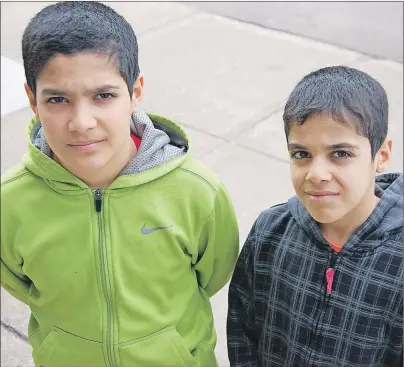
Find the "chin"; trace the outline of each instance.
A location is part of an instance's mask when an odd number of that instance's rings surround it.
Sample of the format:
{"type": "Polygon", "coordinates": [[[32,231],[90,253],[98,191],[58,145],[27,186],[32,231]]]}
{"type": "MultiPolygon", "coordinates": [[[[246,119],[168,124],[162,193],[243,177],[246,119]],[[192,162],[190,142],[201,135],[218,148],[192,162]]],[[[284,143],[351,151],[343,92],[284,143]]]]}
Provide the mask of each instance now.
{"type": "Polygon", "coordinates": [[[91,159],[75,160],[72,164],[72,165],[81,170],[92,171],[96,169],[101,169],[105,167],[107,162],[105,159],[93,159],[95,158],[91,159]]]}
{"type": "Polygon", "coordinates": [[[341,216],[339,215],[335,215],[335,213],[332,213],[324,211],[312,211],[308,210],[310,215],[314,218],[313,219],[319,223],[324,224],[329,224],[335,222],[341,218],[341,216]]]}

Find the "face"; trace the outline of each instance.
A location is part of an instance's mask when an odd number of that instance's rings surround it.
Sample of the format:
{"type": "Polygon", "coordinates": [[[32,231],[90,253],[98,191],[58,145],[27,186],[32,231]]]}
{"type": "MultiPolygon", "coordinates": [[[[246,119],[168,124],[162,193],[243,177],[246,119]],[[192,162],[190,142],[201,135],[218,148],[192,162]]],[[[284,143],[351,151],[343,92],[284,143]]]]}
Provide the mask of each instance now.
{"type": "Polygon", "coordinates": [[[290,166],[293,185],[297,196],[313,218],[320,223],[333,223],[350,217],[355,218],[356,214],[366,211],[366,207],[378,200],[374,195],[374,185],[376,173],[384,172],[390,158],[391,140],[387,140],[377,153],[375,158],[372,162],[370,141],[357,133],[355,125],[334,120],[331,115],[325,114],[311,116],[300,126],[293,124],[288,138],[288,147],[290,155],[290,166]]]}
{"type": "Polygon", "coordinates": [[[143,78],[140,76],[133,87],[133,97],[129,95],[128,88],[113,61],[102,55],[88,52],[83,52],[71,55],[59,55],[50,60],[37,78],[37,91],[35,97],[27,85],[25,87],[33,111],[41,123],[56,160],[72,173],[89,172],[107,167],[117,161],[121,155],[127,156],[126,149],[132,149],[132,144],[130,136],[130,122],[131,114],[136,111],[142,94],[143,78]]]}

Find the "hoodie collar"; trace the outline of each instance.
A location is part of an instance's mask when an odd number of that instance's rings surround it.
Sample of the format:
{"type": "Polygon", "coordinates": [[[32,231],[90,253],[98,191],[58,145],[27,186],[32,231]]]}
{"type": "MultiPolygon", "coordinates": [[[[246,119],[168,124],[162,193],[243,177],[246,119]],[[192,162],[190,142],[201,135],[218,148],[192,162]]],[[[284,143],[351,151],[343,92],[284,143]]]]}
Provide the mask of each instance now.
{"type": "MultiPolygon", "coordinates": [[[[367,219],[351,236],[344,246],[344,253],[350,254],[374,251],[381,243],[386,238],[390,235],[392,231],[402,230],[403,224],[403,173],[390,173],[380,175],[376,177],[375,193],[382,197],[373,212],[367,219]]],[[[296,196],[288,200],[288,206],[291,213],[294,218],[303,231],[312,239],[317,246],[323,249],[330,249],[329,244],[320,231],[319,225],[312,217],[296,196]]]]}
{"type": "MultiPolygon", "coordinates": [[[[135,157],[127,165],[112,185],[117,186],[117,181],[124,176],[128,176],[153,169],[175,160],[180,157],[184,157],[189,149],[189,140],[183,129],[177,124],[170,120],[155,114],[148,114],[141,109],[132,115],[130,125],[132,133],[140,137],[142,141],[135,157]]],[[[46,180],[59,181],[69,185],[75,185],[82,188],[87,187],[83,182],[66,170],[52,159],[52,151],[48,143],[44,132],[40,122],[34,117],[28,127],[29,150],[24,159],[27,168],[46,180]]],[[[175,167],[177,163],[171,164],[161,170],[162,173],[175,167]]],[[[126,185],[130,185],[131,180],[125,179],[126,185]]]]}

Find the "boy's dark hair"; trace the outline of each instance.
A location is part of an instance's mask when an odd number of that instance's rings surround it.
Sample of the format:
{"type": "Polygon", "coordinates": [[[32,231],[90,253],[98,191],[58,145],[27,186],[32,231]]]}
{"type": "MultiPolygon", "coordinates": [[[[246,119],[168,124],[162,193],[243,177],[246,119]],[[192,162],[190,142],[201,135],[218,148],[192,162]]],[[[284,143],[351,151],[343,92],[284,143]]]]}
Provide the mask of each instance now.
{"type": "Polygon", "coordinates": [[[36,79],[49,60],[58,54],[72,54],[77,52],[88,51],[103,53],[114,59],[120,72],[128,87],[129,93],[132,97],[133,85],[139,74],[137,39],[131,26],[124,18],[109,7],[101,3],[89,1],[67,1],[44,7],[30,22],[24,32],[22,40],[22,51],[27,84],[36,96],[36,79]]]}
{"type": "Polygon", "coordinates": [[[387,136],[388,124],[388,101],[386,93],[380,83],[366,73],[352,68],[340,66],[322,68],[307,75],[299,82],[290,95],[286,104],[283,116],[285,133],[288,140],[292,123],[302,125],[309,116],[326,112],[331,113],[334,119],[344,122],[353,122],[347,116],[350,112],[357,121],[358,132],[369,139],[373,159],[387,136]]]}

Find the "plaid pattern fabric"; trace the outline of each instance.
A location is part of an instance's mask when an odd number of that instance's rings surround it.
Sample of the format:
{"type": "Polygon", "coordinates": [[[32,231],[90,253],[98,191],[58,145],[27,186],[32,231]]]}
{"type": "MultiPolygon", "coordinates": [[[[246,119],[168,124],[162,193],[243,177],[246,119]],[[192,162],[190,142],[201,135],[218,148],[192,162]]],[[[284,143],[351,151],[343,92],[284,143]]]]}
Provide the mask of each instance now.
{"type": "Polygon", "coordinates": [[[227,323],[228,351],[231,366],[238,367],[278,366],[319,367],[386,367],[403,366],[403,174],[389,174],[377,177],[378,190],[384,191],[380,202],[369,218],[351,237],[339,254],[334,253],[322,235],[316,223],[296,198],[290,199],[288,203],[276,206],[261,213],[254,225],[241,252],[229,289],[229,307],[227,323]],[[325,272],[333,260],[335,273],[331,294],[327,294],[325,272]]]}

